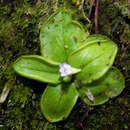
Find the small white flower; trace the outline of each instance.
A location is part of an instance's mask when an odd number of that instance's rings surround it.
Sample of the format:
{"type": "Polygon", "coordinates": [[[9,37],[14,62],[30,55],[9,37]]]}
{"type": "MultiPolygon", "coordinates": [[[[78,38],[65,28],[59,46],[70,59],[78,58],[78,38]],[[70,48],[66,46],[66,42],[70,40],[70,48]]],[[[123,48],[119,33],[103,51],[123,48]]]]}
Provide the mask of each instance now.
{"type": "Polygon", "coordinates": [[[61,77],[65,77],[71,74],[71,66],[68,64],[65,63],[63,64],[58,65],[60,66],[59,72],[60,70],[61,77]]]}
{"type": "Polygon", "coordinates": [[[74,74],[80,72],[82,70],[75,68],[71,67],[69,64],[65,63],[63,64],[61,64],[59,65],[60,69],[59,70],[61,77],[66,77],[66,76],[74,74]]]}

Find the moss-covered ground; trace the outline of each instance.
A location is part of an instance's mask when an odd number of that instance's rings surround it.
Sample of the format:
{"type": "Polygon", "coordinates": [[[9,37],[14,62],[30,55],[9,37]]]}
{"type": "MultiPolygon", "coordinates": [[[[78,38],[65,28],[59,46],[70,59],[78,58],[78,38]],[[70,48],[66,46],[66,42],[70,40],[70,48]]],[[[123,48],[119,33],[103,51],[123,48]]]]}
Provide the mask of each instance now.
{"type": "Polygon", "coordinates": [[[72,0],[12,0],[14,1],[6,0],[0,0],[0,93],[1,93],[5,84],[10,80],[14,81],[13,86],[6,100],[3,104],[0,104],[0,130],[66,130],[121,130],[130,129],[130,105],[128,99],[130,102],[130,74],[129,76],[130,68],[130,28],[129,24],[130,16],[130,3],[128,3],[128,0],[100,0],[99,7],[99,33],[106,35],[116,42],[119,48],[117,58],[116,56],[115,66],[117,66],[123,74],[125,78],[126,84],[124,91],[117,97],[111,100],[107,103],[103,105],[97,107],[91,108],[87,106],[79,99],[77,103],[68,119],[62,122],[50,124],[52,123],[47,122],[41,113],[39,104],[41,95],[45,88],[46,84],[41,83],[18,76],[12,69],[12,64],[19,56],[27,54],[40,54],[39,45],[39,29],[40,27],[54,11],[61,7],[64,7],[72,11],[74,19],[78,20],[83,24],[85,29],[88,29],[91,34],[95,33],[94,32],[94,23],[93,19],[94,13],[94,9],[93,7],[91,19],[92,24],[88,24],[83,14],[84,12],[87,17],[90,6],[90,0],[85,0],[84,6],[72,4],[72,0]]]}

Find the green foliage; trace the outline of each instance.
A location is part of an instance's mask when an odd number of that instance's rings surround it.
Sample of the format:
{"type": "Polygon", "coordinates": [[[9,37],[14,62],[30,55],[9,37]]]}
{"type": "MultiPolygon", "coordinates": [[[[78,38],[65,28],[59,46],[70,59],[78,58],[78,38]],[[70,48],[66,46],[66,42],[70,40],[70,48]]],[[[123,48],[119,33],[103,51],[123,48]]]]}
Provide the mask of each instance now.
{"type": "Polygon", "coordinates": [[[47,59],[46,59],[43,57],[36,55],[25,55],[27,56],[23,56],[16,60],[13,66],[15,71],[21,75],[25,77],[41,81],[42,82],[52,83],[55,84],[60,82],[60,75],[58,70],[59,68],[59,64],[55,62],[50,61],[47,59]]]}
{"type": "Polygon", "coordinates": [[[103,76],[103,77],[96,81],[91,83],[92,84],[87,84],[80,87],[79,89],[79,93],[81,97],[84,101],[86,103],[93,106],[102,104],[106,102],[111,98],[118,96],[122,91],[125,86],[124,87],[125,82],[123,76],[117,68],[113,67],[103,76]],[[90,98],[89,96],[90,94],[90,98]],[[94,97],[91,97],[92,96],[94,97]]]}
{"type": "Polygon", "coordinates": [[[35,55],[33,56],[23,56],[16,60],[13,66],[15,71],[19,74],[25,77],[37,80],[44,82],[50,83],[53,85],[48,85],[46,89],[43,93],[41,100],[41,107],[43,114],[47,120],[51,122],[55,122],[60,121],[66,119],[69,115],[76,102],[78,97],[78,92],[81,98],[85,101],[86,104],[91,105],[101,105],[107,101],[111,98],[118,96],[124,88],[124,77],[122,76],[120,71],[114,68],[110,69],[114,61],[117,52],[117,48],[116,44],[109,39],[104,36],[100,35],[95,35],[85,36],[85,33],[81,26],[77,28],[77,26],[73,26],[73,24],[78,22],[72,22],[71,16],[64,11],[60,10],[51,16],[45,25],[41,29],[40,35],[41,49],[42,56],[35,55]],[[80,83],[81,85],[81,89],[77,90],[76,85],[80,83]],[[73,80],[71,80],[71,76],[73,76],[73,80]],[[63,83],[67,81],[69,83],[63,83]],[[90,85],[87,83],[93,83],[90,85]],[[54,62],[57,61],[58,63],[54,62]],[[92,82],[95,81],[95,83],[92,82]]]}
{"type": "MultiPolygon", "coordinates": [[[[6,81],[10,79],[17,77],[15,84],[15,88],[12,88],[7,100],[4,104],[0,104],[0,125],[4,124],[3,130],[10,129],[14,129],[18,130],[22,129],[41,130],[45,128],[49,130],[78,129],[79,123],[82,122],[83,115],[86,114],[86,110],[79,100],[68,119],[64,122],[56,124],[54,123],[52,124],[47,122],[42,115],[40,109],[39,103],[41,95],[41,91],[42,85],[37,82],[33,82],[20,77],[14,73],[11,66],[14,61],[18,57],[22,55],[29,54],[39,54],[39,32],[39,28],[46,20],[53,11],[60,7],[64,7],[70,10],[71,13],[73,13],[73,18],[79,21],[85,25],[86,23],[85,29],[88,29],[88,24],[84,18],[80,9],[76,5],[71,5],[70,1],[61,0],[56,3],[57,0],[52,1],[46,0],[33,0],[35,1],[28,0],[20,1],[22,0],[5,1],[1,0],[0,3],[0,92],[2,92],[3,87],[6,81]],[[9,98],[14,96],[19,90],[20,85],[21,86],[20,90],[25,92],[25,96],[30,90],[34,90],[33,93],[35,99],[28,98],[25,106],[24,111],[16,114],[15,112],[16,108],[18,112],[22,110],[18,105],[14,105],[13,109],[8,109],[7,105],[9,98]],[[24,116],[30,120],[24,120],[22,116],[26,110],[26,114],[24,116]],[[9,117],[15,115],[13,119],[9,117]],[[26,89],[27,86],[30,89],[26,89]],[[19,125],[21,122],[22,126],[19,125]],[[26,24],[25,28],[23,26],[26,24]],[[32,103],[36,105],[31,105],[32,103]],[[26,22],[23,21],[26,20],[26,22]]],[[[95,107],[94,111],[90,112],[87,118],[87,122],[83,121],[84,125],[84,129],[129,129],[129,115],[128,111],[129,107],[128,99],[129,93],[129,83],[130,79],[129,74],[130,67],[129,66],[129,36],[129,25],[128,20],[124,18],[119,26],[117,26],[115,33],[114,31],[113,40],[117,43],[119,48],[115,64],[120,70],[123,74],[126,80],[126,84],[125,91],[119,96],[115,99],[111,100],[107,103],[99,107],[95,107]]],[[[101,34],[104,34],[110,37],[112,28],[118,21],[122,17],[121,12],[119,6],[115,6],[113,0],[101,0],[99,8],[99,30],[101,34]]],[[[90,1],[86,0],[84,6],[85,13],[87,17],[90,6],[90,1]]],[[[125,8],[129,7],[124,3],[128,0],[119,0],[118,3],[125,8]]],[[[91,34],[94,30],[93,21],[91,21],[92,23],[89,27],[91,34]]],[[[25,98],[24,95],[23,93],[23,98],[25,98]]],[[[93,18],[89,19],[93,20],[93,18]]]]}
{"type": "Polygon", "coordinates": [[[77,73],[76,80],[84,84],[89,83],[90,83],[94,80],[98,79],[104,75],[112,65],[114,61],[116,53],[117,53],[117,48],[116,44],[107,38],[101,35],[89,35],[84,42],[84,45],[80,46],[78,49],[74,50],[70,56],[68,58],[68,63],[73,66],[77,68],[82,68],[82,70],[78,75],[77,73]]]}
{"type": "Polygon", "coordinates": [[[69,115],[73,107],[76,102],[78,97],[78,93],[77,91],[74,83],[70,84],[66,84],[68,83],[64,84],[60,84],[55,86],[53,85],[48,85],[43,94],[41,100],[41,109],[46,119],[51,122],[56,122],[66,119],[69,115]]]}
{"type": "Polygon", "coordinates": [[[41,28],[40,36],[41,52],[42,56],[44,56],[44,57],[58,62],[63,63],[67,60],[67,58],[71,52],[82,44],[81,41],[83,41],[86,37],[86,35],[81,25],[77,22],[72,20],[72,19],[71,15],[67,14],[70,12],[64,11],[59,12],[61,13],[57,13],[57,12],[50,17],[46,23],[41,28]]]}

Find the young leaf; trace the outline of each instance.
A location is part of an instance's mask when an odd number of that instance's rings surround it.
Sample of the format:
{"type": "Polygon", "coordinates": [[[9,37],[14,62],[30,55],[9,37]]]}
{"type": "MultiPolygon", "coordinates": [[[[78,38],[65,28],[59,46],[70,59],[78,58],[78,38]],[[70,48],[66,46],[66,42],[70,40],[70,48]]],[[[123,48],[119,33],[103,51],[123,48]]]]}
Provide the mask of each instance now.
{"type": "Polygon", "coordinates": [[[84,85],[79,88],[78,89],[80,97],[83,99],[86,104],[94,106],[96,105],[100,105],[106,102],[111,98],[118,96],[123,90],[125,85],[124,78],[120,71],[117,68],[113,67],[102,77],[102,78],[90,84],[84,85]],[[91,100],[91,97],[93,97],[93,100],[91,100]]]}
{"type": "Polygon", "coordinates": [[[49,83],[53,83],[55,84],[59,83],[61,79],[60,78],[59,68],[59,64],[55,62],[50,61],[46,59],[41,56],[35,55],[28,55],[26,56],[22,56],[15,61],[13,65],[14,70],[19,74],[22,76],[32,79],[37,80],[43,82],[49,83]]]}
{"type": "Polygon", "coordinates": [[[41,98],[41,109],[43,114],[48,121],[52,122],[56,122],[66,119],[69,115],[76,102],[78,97],[78,93],[76,89],[76,87],[74,83],[70,84],[60,84],[55,86],[49,85],[48,86],[45,90],[41,98]]]}
{"type": "Polygon", "coordinates": [[[41,53],[44,57],[52,60],[57,62],[64,63],[69,54],[81,44],[81,41],[85,39],[86,38],[86,34],[83,29],[81,25],[78,22],[72,21],[71,15],[67,14],[69,13],[65,11],[59,11],[61,12],[57,12],[51,16],[48,20],[41,28],[40,35],[41,53]]]}
{"type": "Polygon", "coordinates": [[[94,80],[96,80],[103,76],[108,70],[112,65],[114,61],[117,51],[117,45],[109,39],[107,37],[107,40],[104,36],[100,35],[91,35],[93,36],[88,36],[88,37],[85,42],[85,44],[79,47],[79,48],[72,52],[72,53],[68,58],[68,63],[72,66],[77,68],[81,68],[82,70],[81,72],[77,74],[76,79],[77,80],[84,84],[89,83],[90,83],[94,80]],[[92,42],[91,40],[92,37],[92,42]]]}

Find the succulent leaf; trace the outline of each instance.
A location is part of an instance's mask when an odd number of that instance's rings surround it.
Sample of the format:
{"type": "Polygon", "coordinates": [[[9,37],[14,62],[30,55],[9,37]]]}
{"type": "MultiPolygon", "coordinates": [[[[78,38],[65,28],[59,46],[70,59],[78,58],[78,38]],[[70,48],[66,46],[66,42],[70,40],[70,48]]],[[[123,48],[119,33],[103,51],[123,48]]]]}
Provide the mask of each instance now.
{"type": "Polygon", "coordinates": [[[59,70],[59,63],[54,62],[46,59],[41,56],[35,55],[25,55],[27,56],[22,56],[15,61],[13,65],[14,70],[19,74],[22,76],[32,79],[37,80],[43,82],[49,83],[53,83],[56,84],[61,82],[61,80],[59,70]]]}
{"type": "Polygon", "coordinates": [[[66,119],[69,115],[76,102],[78,97],[78,93],[76,89],[76,87],[74,83],[70,84],[61,84],[54,86],[55,85],[51,86],[53,85],[48,85],[43,94],[41,98],[41,109],[43,114],[48,121],[52,122],[56,122],[66,119]]]}
{"type": "Polygon", "coordinates": [[[76,80],[77,80],[84,84],[89,83],[90,83],[94,80],[96,80],[103,76],[108,70],[112,65],[114,61],[117,51],[117,46],[114,42],[107,38],[101,35],[91,35],[93,36],[88,36],[84,44],[80,46],[80,47],[72,52],[68,58],[68,62],[71,66],[82,69],[82,71],[76,75],[76,80]],[[92,41],[91,39],[92,37],[92,41]]]}
{"type": "Polygon", "coordinates": [[[92,106],[99,105],[100,105],[106,102],[111,98],[118,96],[123,90],[125,85],[124,78],[120,71],[117,68],[113,67],[103,76],[103,77],[98,80],[95,81],[89,84],[81,86],[82,87],[78,88],[79,96],[80,96],[82,100],[83,99],[85,103],[92,106]],[[91,100],[91,97],[93,97],[93,100],[91,100]],[[88,92],[89,90],[89,94],[88,92]]]}
{"type": "Polygon", "coordinates": [[[81,25],[77,22],[72,20],[72,18],[70,14],[67,13],[69,12],[63,11],[58,11],[50,17],[46,23],[41,27],[40,36],[41,53],[44,57],[52,60],[55,61],[62,63],[66,62],[66,60],[69,54],[81,44],[82,44],[81,41],[82,41],[86,38],[86,34],[83,29],[81,25]]]}

